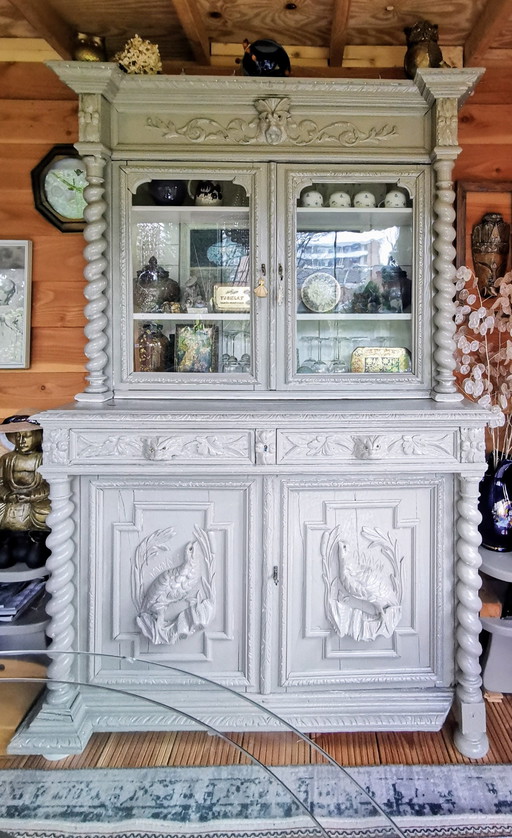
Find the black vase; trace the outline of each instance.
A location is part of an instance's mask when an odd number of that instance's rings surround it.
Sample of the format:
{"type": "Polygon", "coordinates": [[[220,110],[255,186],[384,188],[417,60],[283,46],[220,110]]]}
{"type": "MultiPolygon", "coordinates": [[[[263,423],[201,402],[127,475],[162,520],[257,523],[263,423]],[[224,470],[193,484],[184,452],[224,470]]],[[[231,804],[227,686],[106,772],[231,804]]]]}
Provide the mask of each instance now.
{"type": "Polygon", "coordinates": [[[503,457],[499,459],[495,468],[493,458],[491,455],[488,459],[488,469],[480,484],[479,510],[482,516],[482,520],[479,526],[479,530],[482,537],[482,546],[488,549],[501,552],[512,551],[512,460],[503,457]]]}
{"type": "Polygon", "coordinates": [[[244,56],[242,62],[242,67],[245,75],[254,76],[272,76],[276,77],[289,76],[291,71],[290,60],[284,48],[272,39],[259,39],[250,44],[246,41],[244,42],[245,48],[244,56]]]}

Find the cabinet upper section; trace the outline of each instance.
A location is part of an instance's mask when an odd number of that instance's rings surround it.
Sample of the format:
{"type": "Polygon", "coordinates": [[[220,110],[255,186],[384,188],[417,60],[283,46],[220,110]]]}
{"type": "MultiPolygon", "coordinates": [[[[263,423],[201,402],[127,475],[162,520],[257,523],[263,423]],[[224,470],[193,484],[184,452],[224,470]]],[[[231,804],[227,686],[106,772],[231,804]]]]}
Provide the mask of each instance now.
{"type": "Polygon", "coordinates": [[[456,109],[471,92],[483,71],[479,69],[424,70],[417,72],[414,82],[395,80],[312,79],[227,77],[143,76],[126,74],[115,64],[90,62],[48,62],[61,79],[80,95],[79,132],[81,143],[104,143],[107,147],[123,154],[147,157],[148,153],[174,153],[179,149],[190,151],[207,147],[229,156],[235,150],[251,150],[251,155],[287,154],[307,155],[340,151],[354,159],[388,153],[391,159],[401,160],[430,152],[435,145],[455,145],[457,140],[456,109]],[[432,120],[432,106],[436,101],[444,103],[432,120]]]}
{"type": "Polygon", "coordinates": [[[481,70],[424,70],[413,81],[220,78],[128,75],[112,64],[50,62],[55,72],[80,95],[78,148],[87,166],[86,251],[89,383],[79,398],[95,401],[112,397],[244,394],[278,393],[292,397],[424,397],[458,401],[450,357],[452,280],[453,194],[447,186],[457,153],[457,110],[478,80],[481,70]]]}

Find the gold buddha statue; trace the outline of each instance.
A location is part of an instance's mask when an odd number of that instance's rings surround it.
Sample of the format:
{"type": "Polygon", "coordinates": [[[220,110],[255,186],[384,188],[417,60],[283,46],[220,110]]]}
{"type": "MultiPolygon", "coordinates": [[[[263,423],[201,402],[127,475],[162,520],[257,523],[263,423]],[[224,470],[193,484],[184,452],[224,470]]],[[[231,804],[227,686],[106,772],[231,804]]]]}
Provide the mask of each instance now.
{"type": "Polygon", "coordinates": [[[49,531],[46,521],[47,516],[50,511],[49,486],[40,473],[39,468],[42,461],[42,431],[36,423],[30,420],[27,415],[8,417],[0,427],[14,445],[14,449],[0,456],[0,569],[7,568],[19,562],[25,562],[30,569],[43,566],[49,554],[46,544],[46,537],[49,531]]]}

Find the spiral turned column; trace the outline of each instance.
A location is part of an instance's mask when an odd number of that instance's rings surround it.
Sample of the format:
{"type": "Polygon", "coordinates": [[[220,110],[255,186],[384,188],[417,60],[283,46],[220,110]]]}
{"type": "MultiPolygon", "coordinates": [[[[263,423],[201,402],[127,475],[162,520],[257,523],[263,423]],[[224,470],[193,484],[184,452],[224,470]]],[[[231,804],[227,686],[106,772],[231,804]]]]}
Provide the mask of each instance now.
{"type": "Polygon", "coordinates": [[[106,330],[108,322],[105,312],[108,302],[105,292],[107,285],[106,275],[107,261],[104,255],[108,243],[104,235],[107,224],[105,217],[107,205],[103,197],[104,189],[103,171],[106,161],[99,155],[87,156],[83,158],[87,171],[88,185],[83,193],[87,203],[84,213],[85,222],[84,237],[87,243],[84,249],[84,255],[87,263],[84,272],[87,283],[84,294],[88,302],[84,310],[88,323],[84,329],[87,340],[85,351],[88,360],[86,364],[88,384],[83,393],[76,395],[77,400],[90,401],[105,401],[112,396],[105,371],[108,361],[108,356],[106,352],[107,340],[106,330]]]}
{"type": "Polygon", "coordinates": [[[67,703],[74,695],[74,688],[60,682],[69,680],[74,658],[72,654],[63,654],[72,650],[75,635],[73,625],[75,610],[73,605],[74,589],[73,579],[74,573],[73,556],[76,550],[73,539],[74,527],[72,515],[74,506],[71,500],[71,486],[69,478],[60,478],[50,481],[51,511],[47,519],[51,532],[47,539],[47,545],[52,552],[46,564],[50,574],[46,587],[51,596],[47,609],[51,621],[46,632],[52,640],[47,652],[52,661],[48,668],[48,703],[54,705],[67,703]],[[60,653],[52,658],[52,650],[60,653]]]}
{"type": "Polygon", "coordinates": [[[466,757],[477,758],[484,756],[488,749],[488,741],[485,731],[485,708],[482,691],[481,669],[479,660],[482,650],[479,640],[481,625],[479,617],[481,602],[478,594],[481,582],[478,570],[481,560],[478,548],[482,540],[478,528],[481,518],[478,508],[479,478],[460,476],[460,494],[457,506],[458,511],[457,530],[458,534],[457,547],[457,581],[456,585],[457,605],[456,653],[457,677],[456,693],[459,713],[459,725],[454,738],[456,746],[466,757]]]}
{"type": "Polygon", "coordinates": [[[434,286],[435,290],[434,301],[434,384],[432,396],[436,401],[458,401],[464,397],[457,389],[454,373],[455,365],[455,325],[454,320],[455,308],[453,300],[455,268],[453,264],[456,254],[453,242],[455,235],[454,223],[455,219],[454,203],[455,197],[452,181],[453,154],[448,157],[437,159],[433,165],[436,175],[436,198],[434,204],[435,219],[434,224],[434,249],[437,254],[434,260],[434,286]]]}

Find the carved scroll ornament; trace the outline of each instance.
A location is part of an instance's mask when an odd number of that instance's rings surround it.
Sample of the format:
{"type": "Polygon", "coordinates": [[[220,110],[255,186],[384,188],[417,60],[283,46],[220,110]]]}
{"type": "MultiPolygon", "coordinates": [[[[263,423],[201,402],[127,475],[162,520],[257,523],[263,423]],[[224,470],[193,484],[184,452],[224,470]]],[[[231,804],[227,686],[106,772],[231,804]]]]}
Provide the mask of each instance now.
{"type": "Polygon", "coordinates": [[[377,636],[390,637],[398,624],[402,611],[401,605],[403,593],[402,566],[403,557],[399,559],[397,543],[378,529],[362,528],[362,533],[369,542],[369,547],[378,547],[381,555],[380,561],[373,555],[361,554],[357,548],[346,541],[339,525],[322,536],[321,549],[326,613],[331,624],[340,637],[348,636],[358,641],[373,641],[377,636]]]}
{"type": "Polygon", "coordinates": [[[146,126],[160,131],[164,140],[185,139],[193,143],[218,142],[230,142],[240,144],[267,143],[274,146],[288,141],[296,145],[327,144],[349,147],[365,144],[375,145],[387,141],[398,134],[396,126],[385,123],[362,130],[349,120],[338,120],[327,125],[320,126],[310,118],[296,121],[290,110],[290,101],[288,97],[271,97],[255,100],[254,105],[258,115],[249,121],[239,117],[232,119],[224,125],[209,117],[195,117],[180,127],[171,120],[164,121],[157,115],[147,117],[146,126]]]}
{"type": "Polygon", "coordinates": [[[154,531],[138,545],[134,557],[132,575],[132,596],[137,611],[136,622],[143,634],[154,644],[174,644],[205,628],[210,622],[215,612],[214,557],[207,532],[195,525],[193,539],[186,547],[183,562],[177,566],[169,565],[166,570],[154,577],[148,587],[144,590],[145,574],[154,566],[160,566],[164,554],[170,550],[175,531],[172,527],[154,531]],[[189,604],[172,619],[168,619],[167,612],[171,605],[183,602],[189,604]]]}

